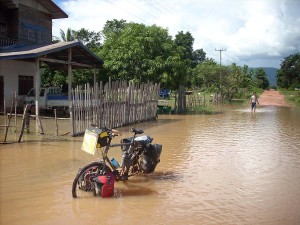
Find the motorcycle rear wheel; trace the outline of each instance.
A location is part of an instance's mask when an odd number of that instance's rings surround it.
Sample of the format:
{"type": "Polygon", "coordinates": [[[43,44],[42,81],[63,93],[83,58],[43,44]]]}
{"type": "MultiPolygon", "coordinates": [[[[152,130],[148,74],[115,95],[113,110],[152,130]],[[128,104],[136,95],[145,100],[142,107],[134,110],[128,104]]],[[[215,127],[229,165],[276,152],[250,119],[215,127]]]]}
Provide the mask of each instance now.
{"type": "Polygon", "coordinates": [[[95,188],[95,183],[93,179],[98,176],[108,172],[111,172],[111,170],[105,163],[101,162],[93,162],[80,169],[75,178],[72,185],[72,194],[73,198],[76,198],[91,197],[94,192],[95,188]]]}

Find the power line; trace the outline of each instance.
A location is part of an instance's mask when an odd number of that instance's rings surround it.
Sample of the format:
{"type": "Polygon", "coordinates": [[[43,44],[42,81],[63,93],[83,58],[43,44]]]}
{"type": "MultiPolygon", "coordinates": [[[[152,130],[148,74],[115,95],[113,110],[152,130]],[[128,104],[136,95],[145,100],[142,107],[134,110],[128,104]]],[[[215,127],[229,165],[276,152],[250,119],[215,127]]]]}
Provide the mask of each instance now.
{"type": "MultiPolygon", "coordinates": [[[[123,8],[123,11],[125,11],[135,17],[141,21],[145,23],[146,23],[146,21],[140,17],[136,15],[125,9],[125,10],[123,8]]],[[[117,8],[121,8],[121,7],[109,0],[103,0],[117,8]]],[[[53,27],[54,26],[60,30],[62,29],[58,26],[58,25],[54,23],[54,20],[52,23],[53,27]]],[[[63,26],[64,29],[67,29],[67,27],[63,26]]],[[[60,26],[62,26],[61,24],[60,26]]]]}
{"type": "Polygon", "coordinates": [[[153,17],[157,18],[157,15],[155,15],[150,12],[146,10],[140,6],[134,3],[130,0],[128,1],[130,2],[137,8],[152,16],[153,17]]]}
{"type": "MultiPolygon", "coordinates": [[[[146,8],[139,4],[132,4],[134,3],[130,0],[129,2],[135,7],[138,8],[145,13],[155,18],[159,18],[159,14],[162,13],[166,13],[170,15],[174,15],[174,11],[172,11],[164,6],[158,1],[154,0],[150,1],[151,0],[144,0],[148,5],[154,9],[154,11],[149,10],[146,5],[146,8]]],[[[180,28],[181,27],[184,30],[194,30],[192,27],[180,20],[176,22],[180,28]]],[[[146,21],[144,19],[128,10],[125,9],[127,8],[122,8],[122,10],[133,16],[144,23],[146,23],[146,21]]],[[[119,9],[121,9],[120,5],[116,4],[113,0],[103,0],[106,2],[110,4],[119,9]]],[[[53,25],[59,29],[61,29],[57,26],[58,25],[53,23],[53,25]]]]}
{"type": "MultiPolygon", "coordinates": [[[[170,14],[168,15],[174,15],[174,12],[170,11],[169,9],[165,7],[157,1],[156,0],[152,0],[152,1],[157,4],[153,4],[150,0],[145,0],[151,7],[155,8],[158,12],[170,14]]],[[[183,30],[187,29],[185,30],[195,30],[192,27],[182,21],[178,21],[177,23],[179,27],[180,26],[183,30]]]]}
{"type": "MultiPolygon", "coordinates": [[[[132,15],[140,20],[144,22],[147,22],[145,20],[141,18],[136,15],[125,9],[126,12],[132,15]]],[[[120,7],[118,6],[112,2],[108,0],[104,0],[107,2],[113,5],[118,8],[120,7]]]]}

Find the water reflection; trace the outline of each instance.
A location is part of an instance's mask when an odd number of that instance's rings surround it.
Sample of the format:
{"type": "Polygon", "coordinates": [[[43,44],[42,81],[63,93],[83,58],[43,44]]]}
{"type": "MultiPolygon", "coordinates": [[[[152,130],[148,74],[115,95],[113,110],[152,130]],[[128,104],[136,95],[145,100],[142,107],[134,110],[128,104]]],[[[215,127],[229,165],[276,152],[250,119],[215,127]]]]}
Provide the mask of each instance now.
{"type": "MultiPolygon", "coordinates": [[[[71,198],[71,185],[78,169],[96,158],[81,151],[82,137],[54,136],[49,132],[35,139],[33,134],[25,134],[23,144],[1,145],[0,157],[1,181],[0,191],[1,207],[0,224],[60,224],[67,221],[71,224],[111,224],[269,224],[300,224],[299,208],[300,204],[300,111],[294,108],[259,107],[254,115],[249,109],[228,107],[220,113],[213,115],[160,115],[157,121],[134,125],[145,130],[148,135],[154,137],[154,142],[164,144],[161,159],[156,172],[148,176],[137,176],[126,182],[115,184],[115,197],[106,199],[97,198],[75,199],[71,198]]],[[[119,128],[126,136],[130,136],[130,127],[119,128]]],[[[120,161],[120,152],[117,148],[111,155],[120,161]]],[[[43,124],[45,128],[53,126],[51,122],[43,124]]],[[[116,142],[120,142],[120,138],[116,138],[116,142]]]]}

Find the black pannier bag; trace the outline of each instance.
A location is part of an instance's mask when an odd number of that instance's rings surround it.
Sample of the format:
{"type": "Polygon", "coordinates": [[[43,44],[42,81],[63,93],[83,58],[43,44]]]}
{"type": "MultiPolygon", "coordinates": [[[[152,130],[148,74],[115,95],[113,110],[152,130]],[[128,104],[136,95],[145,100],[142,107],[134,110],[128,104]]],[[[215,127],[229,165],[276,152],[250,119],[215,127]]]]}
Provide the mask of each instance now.
{"type": "MultiPolygon", "coordinates": [[[[137,149],[145,149],[147,145],[151,143],[153,139],[150,136],[145,135],[141,136],[135,137],[135,143],[134,147],[137,149]]],[[[130,145],[124,145],[126,146],[121,146],[122,152],[122,160],[121,167],[128,166],[132,163],[130,160],[132,153],[128,151],[130,147],[130,145]]],[[[132,138],[124,138],[126,139],[122,139],[121,142],[123,144],[128,144],[132,142],[132,138]]]]}
{"type": "MultiPolygon", "coordinates": [[[[121,165],[122,169],[125,165],[128,165],[129,161],[129,155],[128,151],[130,146],[128,145],[123,145],[125,146],[121,146],[122,154],[122,160],[121,165]]],[[[126,143],[127,144],[131,143],[132,139],[130,138],[124,138],[126,139],[121,139],[121,143],[124,144],[126,143]]]]}
{"type": "Polygon", "coordinates": [[[145,173],[152,173],[155,169],[157,165],[160,161],[160,156],[162,149],[162,145],[158,144],[148,144],[141,156],[140,158],[140,162],[141,168],[145,173]]]}

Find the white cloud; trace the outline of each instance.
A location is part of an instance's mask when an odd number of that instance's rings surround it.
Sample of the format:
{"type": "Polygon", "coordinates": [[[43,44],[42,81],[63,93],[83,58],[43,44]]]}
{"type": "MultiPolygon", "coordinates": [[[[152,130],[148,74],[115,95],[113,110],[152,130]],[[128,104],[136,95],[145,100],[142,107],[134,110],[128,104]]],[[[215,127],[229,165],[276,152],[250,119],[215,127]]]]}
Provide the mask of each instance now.
{"type": "Polygon", "coordinates": [[[59,36],[59,29],[65,30],[70,27],[75,30],[85,28],[94,31],[101,31],[107,20],[120,19],[151,25],[155,24],[164,28],[167,28],[173,37],[180,31],[190,31],[195,39],[194,45],[194,49],[203,48],[209,58],[213,58],[219,63],[219,53],[216,49],[226,48],[226,51],[222,52],[222,63],[229,64],[234,62],[240,65],[246,64],[250,66],[270,66],[279,67],[280,60],[289,55],[300,51],[300,0],[230,0],[226,1],[220,0],[187,0],[183,1],[177,0],[165,0],[161,1],[157,0],[53,0],[69,15],[69,19],[54,20],[53,34],[59,36]]]}

